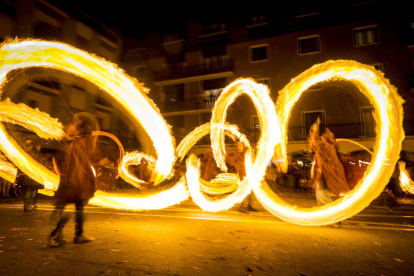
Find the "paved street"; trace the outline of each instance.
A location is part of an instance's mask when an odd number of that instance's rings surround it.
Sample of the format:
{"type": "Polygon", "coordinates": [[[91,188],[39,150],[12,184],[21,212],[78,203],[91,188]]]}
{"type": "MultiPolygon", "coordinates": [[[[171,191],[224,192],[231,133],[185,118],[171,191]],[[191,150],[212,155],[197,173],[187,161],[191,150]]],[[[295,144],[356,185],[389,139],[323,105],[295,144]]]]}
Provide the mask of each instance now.
{"type": "Polygon", "coordinates": [[[368,208],[358,215],[341,223],[339,227],[304,227],[284,222],[259,208],[259,212],[244,214],[233,210],[217,213],[205,213],[190,201],[163,210],[137,212],[108,209],[92,206],[86,207],[87,217],[85,225],[86,234],[95,237],[96,241],[85,244],[72,244],[74,224],[73,218],[63,233],[68,241],[63,247],[51,248],[47,247],[47,237],[52,227],[49,217],[53,210],[51,198],[41,197],[38,211],[23,213],[21,201],[3,197],[0,201],[0,275],[414,275],[414,218],[413,205],[403,205],[399,208],[368,208]]]}

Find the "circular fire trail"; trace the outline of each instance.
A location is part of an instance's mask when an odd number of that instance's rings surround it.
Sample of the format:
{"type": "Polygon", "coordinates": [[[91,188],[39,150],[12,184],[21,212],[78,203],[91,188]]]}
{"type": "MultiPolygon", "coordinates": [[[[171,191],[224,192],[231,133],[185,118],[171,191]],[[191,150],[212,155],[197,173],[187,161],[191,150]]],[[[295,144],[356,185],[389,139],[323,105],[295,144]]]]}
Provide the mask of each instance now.
{"type": "MultiPolygon", "coordinates": [[[[394,168],[398,160],[404,135],[402,124],[403,117],[402,106],[403,101],[397,92],[396,88],[390,84],[388,80],[384,78],[382,73],[369,66],[354,61],[340,60],[337,61],[329,61],[314,66],[292,80],[285,88],[280,91],[276,106],[276,110],[282,126],[282,135],[287,142],[287,124],[293,106],[307,89],[316,83],[329,80],[345,80],[352,83],[368,98],[375,110],[376,131],[377,137],[374,147],[374,152],[371,163],[367,168],[366,172],[355,188],[350,191],[343,197],[327,205],[310,208],[302,208],[295,206],[291,206],[274,194],[266,184],[253,190],[261,203],[273,214],[289,222],[305,225],[325,225],[341,221],[355,215],[361,211],[381,193],[391,177],[394,168]]],[[[286,160],[286,142],[276,152],[277,157],[286,160]]]]}
{"type": "MultiPolygon", "coordinates": [[[[135,79],[128,76],[114,64],[68,45],[60,43],[34,40],[9,40],[0,46],[0,88],[7,82],[6,77],[9,71],[31,67],[46,67],[65,71],[90,81],[105,91],[126,110],[135,123],[141,125],[151,138],[157,153],[157,159],[138,152],[121,154],[119,173],[121,177],[135,187],[141,188],[145,183],[128,172],[127,166],[140,164],[142,158],[146,159],[153,169],[152,181],[156,185],[171,176],[174,162],[183,159],[195,143],[210,132],[213,152],[218,166],[222,171],[227,171],[225,160],[226,153],[224,135],[241,137],[241,141],[249,148],[245,157],[246,177],[241,181],[229,174],[223,174],[214,182],[201,181],[199,171],[200,161],[192,154],[187,160],[187,172],[174,187],[168,190],[146,195],[114,194],[97,191],[91,203],[106,207],[138,210],[147,209],[161,209],[178,203],[190,197],[204,210],[209,211],[227,210],[242,200],[253,190],[259,200],[271,213],[289,222],[305,225],[320,225],[329,224],[343,220],[357,214],[381,193],[391,176],[398,159],[404,134],[402,127],[402,100],[395,89],[383,75],[372,67],[353,61],[338,60],[316,65],[295,78],[280,92],[276,105],[270,100],[268,88],[249,79],[238,79],[225,88],[216,102],[212,116],[211,123],[201,126],[188,135],[174,151],[174,139],[171,135],[169,127],[154,104],[146,95],[147,89],[135,79]],[[357,186],[340,199],[322,207],[302,208],[291,206],[274,194],[263,180],[267,165],[274,156],[279,160],[285,160],[282,164],[282,169],[287,170],[286,141],[287,125],[292,108],[305,91],[314,84],[329,80],[345,80],[351,82],[369,99],[375,110],[375,114],[377,138],[371,164],[357,186]],[[262,133],[257,144],[257,154],[253,156],[247,139],[238,132],[237,127],[225,123],[227,110],[237,97],[245,93],[250,97],[256,108],[262,133]],[[207,195],[225,194],[231,193],[214,201],[207,195]],[[393,169],[384,169],[385,165],[393,169]]],[[[22,104],[14,104],[9,101],[1,101],[0,106],[0,149],[10,161],[20,168],[23,172],[49,189],[57,190],[60,178],[31,157],[8,135],[1,121],[18,124],[32,130],[40,137],[50,139],[61,139],[64,135],[62,125],[47,114],[30,108],[22,104]]],[[[0,162],[0,175],[12,181],[14,169],[10,163],[0,162]]]]}

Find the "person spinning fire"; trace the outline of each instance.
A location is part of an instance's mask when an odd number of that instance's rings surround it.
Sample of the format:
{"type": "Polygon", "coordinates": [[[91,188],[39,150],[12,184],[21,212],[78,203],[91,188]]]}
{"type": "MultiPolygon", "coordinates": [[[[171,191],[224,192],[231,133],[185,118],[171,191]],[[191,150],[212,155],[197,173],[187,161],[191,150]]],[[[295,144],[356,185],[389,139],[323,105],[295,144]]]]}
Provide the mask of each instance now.
{"type": "Polygon", "coordinates": [[[55,212],[58,217],[58,222],[55,228],[50,234],[49,245],[54,247],[58,246],[64,241],[62,233],[64,227],[68,222],[71,216],[63,211],[68,203],[75,203],[76,208],[75,229],[75,236],[73,240],[74,243],[81,243],[93,241],[94,239],[83,234],[84,218],[84,214],[83,209],[89,201],[94,196],[96,189],[93,165],[103,165],[102,162],[109,161],[105,152],[99,145],[96,137],[92,136],[92,132],[100,129],[96,118],[91,114],[84,112],[75,114],[74,119],[66,124],[66,131],[65,144],[68,146],[63,160],[58,168],[58,172],[60,175],[60,183],[55,195],[56,201],[55,212]]]}
{"type": "Polygon", "coordinates": [[[313,124],[310,130],[308,139],[310,148],[314,153],[314,160],[311,171],[311,177],[314,181],[314,188],[316,185],[316,198],[318,206],[327,204],[332,202],[332,195],[338,196],[349,191],[349,187],[345,177],[344,169],[337,154],[338,146],[333,133],[327,128],[320,139],[319,134],[319,118],[317,123],[313,124]]]}

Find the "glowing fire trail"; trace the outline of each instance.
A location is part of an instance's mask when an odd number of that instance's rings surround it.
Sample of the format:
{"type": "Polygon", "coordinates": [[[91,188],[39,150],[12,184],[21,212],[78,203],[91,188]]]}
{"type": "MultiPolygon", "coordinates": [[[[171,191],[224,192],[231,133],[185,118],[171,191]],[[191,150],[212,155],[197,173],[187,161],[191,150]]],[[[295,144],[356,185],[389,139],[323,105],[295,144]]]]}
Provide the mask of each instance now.
{"type": "MultiPolygon", "coordinates": [[[[200,190],[199,171],[199,161],[192,154],[187,162],[187,179],[190,192],[195,202],[205,210],[216,211],[228,209],[235,203],[240,201],[253,189],[257,197],[269,211],[287,221],[305,225],[319,225],[328,224],[342,220],[354,215],[364,208],[381,193],[393,171],[383,169],[384,163],[395,167],[404,135],[402,128],[402,100],[398,95],[396,90],[382,74],[371,67],[352,61],[329,61],[323,64],[316,65],[297,77],[281,91],[276,106],[277,116],[269,96],[267,87],[246,79],[237,80],[227,87],[218,99],[212,114],[211,129],[212,146],[215,158],[219,167],[226,171],[224,135],[226,130],[225,122],[227,109],[240,94],[248,94],[255,105],[262,131],[258,144],[258,151],[253,163],[249,150],[246,155],[246,177],[232,194],[224,199],[213,202],[207,199],[200,190]],[[364,177],[353,190],[343,198],[323,207],[299,208],[290,206],[272,193],[266,184],[260,185],[268,163],[272,158],[275,146],[280,142],[287,139],[286,134],[287,123],[293,106],[305,90],[316,83],[331,79],[349,80],[368,97],[376,111],[375,116],[378,136],[375,145],[376,151],[364,177]]],[[[0,86],[6,82],[6,74],[12,70],[30,67],[48,67],[75,74],[90,81],[106,91],[125,108],[130,116],[145,129],[153,141],[157,154],[155,165],[155,183],[159,183],[171,173],[174,159],[173,139],[170,134],[169,128],[156,107],[144,94],[147,90],[134,79],[129,77],[114,65],[94,56],[65,44],[32,40],[22,41],[14,40],[1,45],[0,54],[0,86]]],[[[143,195],[137,196],[108,194],[98,191],[92,203],[114,208],[133,209],[159,209],[175,204],[189,196],[182,178],[174,188],[154,195],[143,195]]],[[[32,178],[48,187],[57,188],[58,176],[49,171],[42,169],[42,165],[25,153],[16,142],[6,135],[4,126],[0,124],[0,148],[8,158],[32,178]]],[[[39,136],[50,139],[58,139],[60,134],[55,137],[48,137],[48,130],[43,128],[46,124],[40,124],[38,131],[35,124],[27,127],[35,131],[39,136]]],[[[276,158],[286,160],[286,147],[283,145],[277,148],[276,158]]],[[[6,117],[11,121],[25,125],[6,113],[6,117]]]]}
{"type": "Polygon", "coordinates": [[[398,164],[400,170],[400,174],[399,178],[401,186],[401,188],[404,192],[414,194],[414,183],[409,176],[408,172],[405,167],[406,166],[405,162],[401,161],[399,161],[398,164]]]}
{"type": "MultiPolygon", "coordinates": [[[[249,182],[247,180],[240,182],[236,176],[230,177],[234,174],[222,174],[210,182],[201,179],[199,173],[199,168],[200,162],[194,155],[190,155],[187,161],[187,173],[186,171],[187,182],[192,200],[204,210],[214,212],[229,209],[237,203],[243,200],[244,197],[250,193],[251,189],[249,182]],[[232,194],[220,199],[211,199],[204,194],[215,195],[223,194],[233,192],[232,194]]],[[[211,131],[211,124],[207,123],[197,128],[184,138],[177,149],[177,155],[180,160],[182,160],[192,146],[200,139],[211,131]]],[[[239,132],[237,127],[233,125],[225,124],[223,126],[225,134],[232,139],[236,137],[240,137],[240,141],[249,149],[246,154],[247,164],[246,168],[250,168],[251,164],[250,151],[250,145],[246,137],[239,132]]]]}
{"type": "Polygon", "coordinates": [[[227,110],[237,97],[243,94],[248,95],[255,105],[262,130],[261,136],[258,142],[258,152],[254,163],[252,163],[251,150],[247,150],[245,158],[246,176],[238,185],[237,190],[224,199],[210,200],[200,191],[199,184],[199,171],[200,161],[192,154],[187,161],[187,171],[186,175],[190,193],[195,203],[199,205],[203,210],[216,212],[222,210],[227,210],[239,202],[250,193],[253,188],[258,187],[265,174],[266,167],[273,155],[275,145],[281,141],[280,130],[277,117],[274,109],[274,105],[269,96],[268,88],[249,79],[240,79],[235,81],[226,87],[218,99],[214,108],[211,123],[211,138],[213,151],[218,167],[225,171],[227,170],[225,163],[225,149],[224,136],[226,128],[225,122],[227,110]]]}
{"type": "MultiPolygon", "coordinates": [[[[33,109],[23,104],[15,104],[7,100],[0,102],[0,121],[21,125],[35,132],[39,137],[47,139],[60,139],[64,136],[63,127],[56,119],[51,117],[47,114],[36,109],[33,109]]],[[[10,137],[6,132],[4,124],[0,123],[0,150],[6,155],[9,160],[15,164],[17,164],[22,171],[31,178],[44,185],[46,189],[56,189],[59,182],[59,177],[48,169],[42,164],[33,158],[21,148],[19,144],[10,137]]],[[[1,175],[11,182],[14,182],[16,175],[1,175]]]]}
{"type": "MultiPolygon", "coordinates": [[[[68,72],[88,80],[109,93],[116,101],[120,103],[134,120],[143,127],[153,141],[158,157],[155,167],[156,179],[156,184],[161,182],[171,172],[173,163],[175,159],[173,144],[173,140],[169,128],[153,102],[144,94],[147,90],[143,86],[134,79],[128,76],[121,70],[111,63],[68,45],[60,43],[32,40],[12,41],[7,41],[1,46],[0,57],[1,62],[0,67],[0,84],[4,84],[6,80],[6,74],[12,70],[30,67],[47,67],[57,69],[68,72]]],[[[10,154],[4,152],[9,159],[10,154]]]]}
{"type": "MultiPolygon", "coordinates": [[[[305,225],[322,225],[337,222],[353,216],[362,210],[382,192],[393,172],[389,169],[384,169],[384,164],[388,164],[392,169],[398,160],[404,134],[402,126],[402,105],[403,101],[397,92],[396,88],[390,84],[388,80],[384,78],[382,73],[369,66],[354,61],[338,60],[316,65],[292,80],[285,88],[280,91],[276,107],[277,112],[281,122],[283,136],[286,142],[287,123],[292,109],[304,91],[318,82],[329,80],[347,80],[354,84],[368,98],[375,109],[375,114],[377,139],[374,146],[376,150],[364,176],[353,190],[347,193],[344,197],[324,206],[309,208],[301,208],[289,205],[269,190],[271,189],[266,184],[253,190],[259,200],[270,212],[283,219],[290,222],[305,225]]],[[[277,153],[277,158],[286,158],[286,147],[282,146],[277,153]]]]}
{"type": "MultiPolygon", "coordinates": [[[[233,174],[226,174],[219,174],[215,179],[210,182],[208,181],[204,181],[200,176],[198,181],[199,189],[205,193],[211,195],[218,195],[227,193],[235,191],[237,189],[239,180],[237,176],[233,174]]],[[[178,146],[176,151],[178,160],[182,161],[190,149],[203,137],[211,132],[211,126],[210,122],[200,126],[195,129],[185,137],[178,146]]],[[[242,135],[239,131],[237,126],[228,124],[225,124],[225,134],[229,137],[234,141],[235,137],[240,137],[240,141],[250,148],[250,144],[245,135],[242,135]]]]}
{"type": "MultiPolygon", "coordinates": [[[[159,183],[171,172],[174,159],[175,161],[173,142],[169,128],[153,102],[144,94],[147,90],[138,82],[125,74],[113,64],[70,46],[60,43],[32,40],[16,40],[3,43],[0,50],[0,86],[5,85],[7,73],[13,70],[31,67],[45,67],[57,69],[77,75],[90,81],[106,91],[126,109],[135,122],[141,124],[152,139],[158,156],[155,166],[155,182],[159,183]]],[[[102,206],[130,209],[157,209],[166,207],[166,204],[174,205],[188,197],[188,190],[182,185],[178,185],[168,192],[166,191],[150,197],[141,195],[132,198],[128,196],[114,196],[113,200],[107,200],[112,196],[98,191],[93,201],[102,206]],[[166,194],[169,200],[165,199],[166,194]]],[[[45,185],[46,189],[52,187],[56,191],[60,177],[45,168],[38,162],[32,158],[14,141],[5,134],[4,126],[0,125],[0,148],[9,159],[20,167],[28,176],[45,185]]],[[[39,131],[33,125],[29,127],[43,138],[56,138],[46,136],[52,131],[42,128],[54,123],[48,122],[40,125],[39,131]]],[[[28,114],[23,115],[29,117],[28,122],[33,122],[32,111],[27,110],[28,114]]]]}

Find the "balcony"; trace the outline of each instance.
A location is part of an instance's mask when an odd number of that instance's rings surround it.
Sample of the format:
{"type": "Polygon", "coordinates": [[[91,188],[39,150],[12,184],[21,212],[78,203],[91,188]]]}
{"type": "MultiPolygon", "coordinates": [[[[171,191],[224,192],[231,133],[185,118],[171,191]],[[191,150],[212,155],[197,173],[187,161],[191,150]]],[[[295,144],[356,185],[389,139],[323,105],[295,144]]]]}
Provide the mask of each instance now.
{"type": "Polygon", "coordinates": [[[234,72],[234,64],[232,60],[225,60],[227,61],[216,62],[218,63],[203,64],[187,67],[172,65],[170,65],[165,69],[157,71],[154,78],[155,82],[163,81],[167,80],[185,78],[193,77],[202,75],[213,74],[228,72],[234,72]]]}
{"type": "MultiPolygon", "coordinates": [[[[321,134],[328,127],[335,136],[335,138],[343,138],[347,139],[364,138],[375,138],[376,134],[374,130],[374,124],[358,123],[353,123],[351,124],[339,124],[327,125],[321,126],[321,134]]],[[[288,135],[288,141],[301,141],[306,140],[310,130],[303,127],[289,127],[287,135],[288,135]]],[[[406,136],[414,135],[414,120],[403,120],[403,126],[406,136]]],[[[260,129],[255,129],[252,133],[252,143],[257,142],[260,136],[260,129]]]]}
{"type": "MultiPolygon", "coordinates": [[[[327,127],[332,131],[336,138],[352,139],[359,138],[375,138],[377,134],[373,131],[373,126],[369,124],[359,123],[354,123],[350,124],[344,124],[326,125],[321,127],[322,134],[327,127]],[[364,133],[364,128],[367,133],[367,135],[363,135],[364,133]]],[[[288,127],[288,141],[302,141],[307,140],[309,130],[304,127],[288,127]]],[[[251,144],[256,144],[260,136],[260,129],[255,129],[247,128],[243,134],[247,137],[251,144]]],[[[403,126],[406,136],[414,135],[414,120],[406,120],[403,122],[403,126]]],[[[198,141],[196,145],[207,145],[211,144],[210,138],[211,137],[207,135],[198,141]]],[[[230,138],[226,137],[226,143],[229,144],[233,143],[230,138]]]]}

